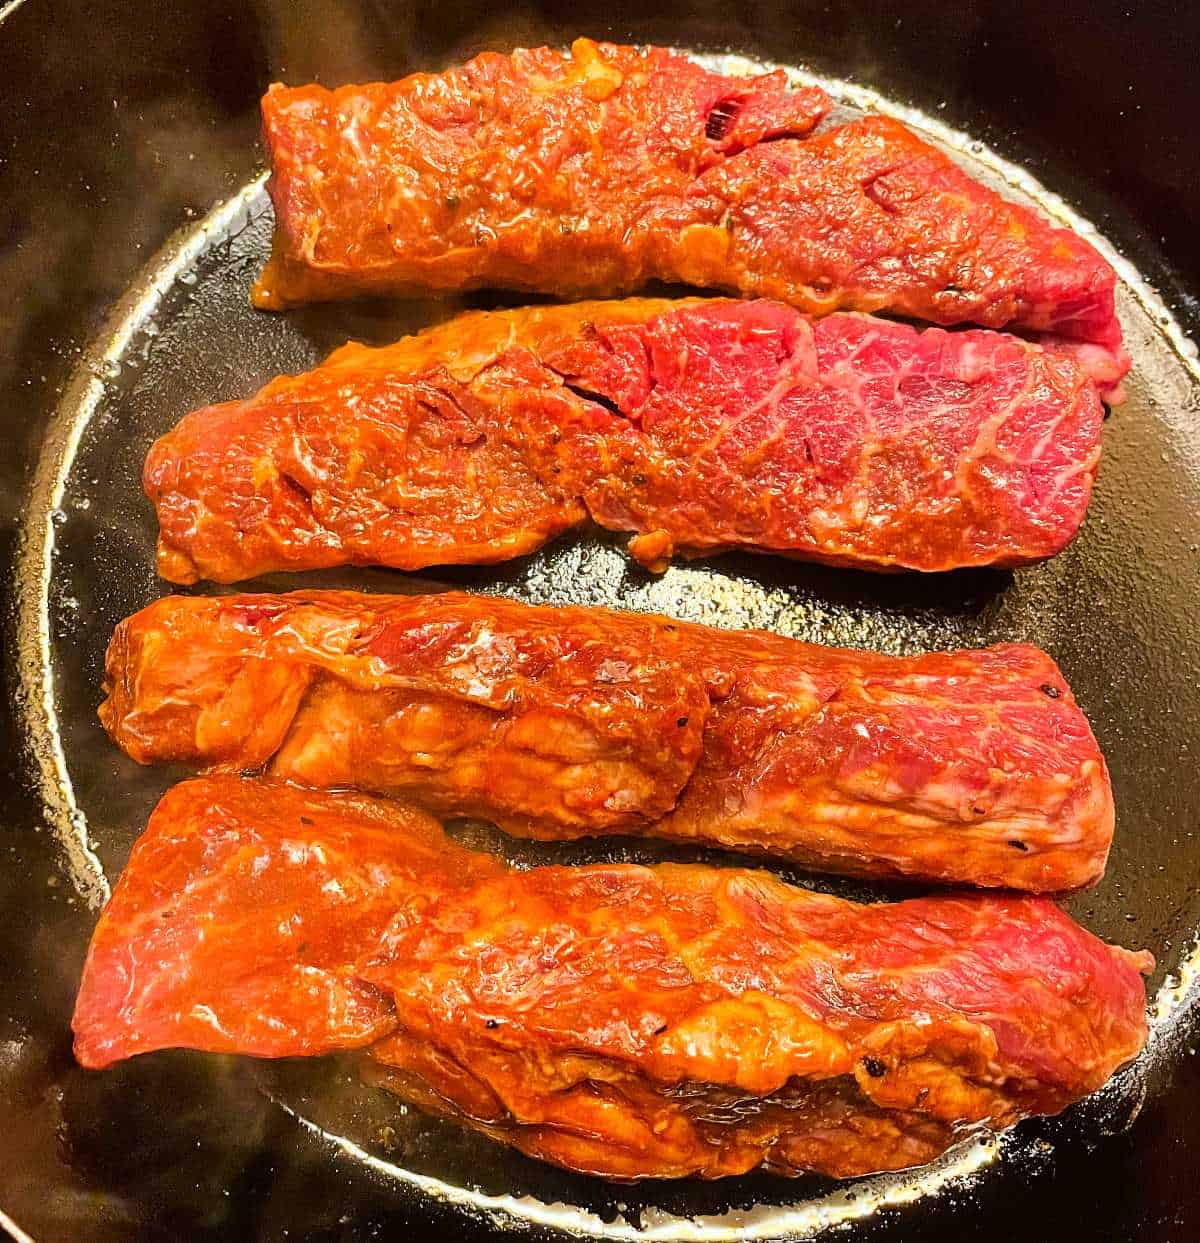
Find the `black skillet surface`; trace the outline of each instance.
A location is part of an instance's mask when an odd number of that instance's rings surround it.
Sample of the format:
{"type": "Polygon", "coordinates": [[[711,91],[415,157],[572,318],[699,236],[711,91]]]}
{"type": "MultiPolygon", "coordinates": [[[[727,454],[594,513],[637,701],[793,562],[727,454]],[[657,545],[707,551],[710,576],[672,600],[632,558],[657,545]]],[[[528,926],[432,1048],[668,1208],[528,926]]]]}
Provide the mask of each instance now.
{"type": "MultiPolygon", "coordinates": [[[[692,5],[652,18],[586,5],[505,8],[340,3],[158,6],[29,1],[0,11],[0,419],[13,447],[2,463],[5,557],[24,570],[5,622],[12,705],[4,720],[8,777],[0,792],[0,1208],[37,1240],[467,1238],[508,1229],[541,1238],[573,1222],[616,1237],[679,1238],[689,1217],[710,1237],[845,1223],[853,1239],[997,1237],[1183,1240],[1200,1236],[1200,1182],[1192,1176],[1200,1131],[1191,990],[1171,987],[1200,923],[1200,771],[1200,643],[1193,620],[1200,587],[1200,387],[1172,348],[1152,296],[1134,281],[1121,303],[1137,368],[1129,402],[1110,420],[1100,487],[1083,536],[1055,563],[1020,573],[881,579],[738,557],[676,569],[660,581],[631,570],[612,541],[568,542],[500,571],[458,571],[442,580],[539,599],[599,601],[897,651],[1022,637],[1046,646],[1062,663],[1110,758],[1119,806],[1118,839],[1106,881],[1070,907],[1095,932],[1156,953],[1156,1033],[1149,1053],[1110,1090],[1059,1120],[1027,1124],[998,1147],[967,1148],[936,1168],[870,1185],[766,1178],[621,1188],[551,1170],[409,1112],[358,1086],[354,1071],[335,1062],[274,1066],[185,1054],[152,1055],[98,1076],[73,1067],[66,1023],[102,879],[115,877],[153,801],[177,774],[136,769],[106,744],[94,720],[100,657],[113,622],[163,590],[148,568],[153,525],[136,483],[144,445],[191,405],[247,392],[277,370],[302,368],[349,335],[382,341],[454,309],[449,305],[323,309],[279,319],[251,314],[243,301],[269,226],[252,191],[197,233],[212,203],[240,192],[255,174],[256,98],[269,79],[347,81],[447,63],[481,47],[559,41],[577,32],[737,50],[868,84],[991,143],[1087,211],[1194,329],[1196,311],[1158,251],[1172,256],[1185,283],[1200,288],[1200,162],[1191,133],[1200,110],[1200,19],[1180,10],[1047,11],[1031,5],[692,5]],[[141,270],[170,232],[192,230],[167,256],[157,292],[141,270]],[[70,459],[60,497],[53,469],[70,459]],[[41,555],[55,548],[44,589],[41,555]]],[[[321,577],[371,589],[429,589],[431,581],[381,573],[321,577]]],[[[465,830],[528,859],[539,853],[470,826],[465,830]]],[[[602,858],[604,842],[558,854],[602,858]]]]}

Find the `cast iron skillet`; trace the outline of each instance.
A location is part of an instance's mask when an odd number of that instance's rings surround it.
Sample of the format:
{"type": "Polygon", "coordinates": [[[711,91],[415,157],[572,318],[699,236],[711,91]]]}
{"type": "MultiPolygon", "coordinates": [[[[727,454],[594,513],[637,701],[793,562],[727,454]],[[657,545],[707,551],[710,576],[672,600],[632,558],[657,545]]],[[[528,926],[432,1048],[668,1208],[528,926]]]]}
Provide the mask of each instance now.
{"type": "MultiPolygon", "coordinates": [[[[1200,593],[1200,383],[1182,351],[1198,307],[1182,290],[1200,287],[1200,162],[1192,130],[1200,108],[1200,17],[1188,10],[1027,4],[717,4],[517,6],[327,2],[139,4],[30,0],[0,9],[0,417],[11,448],[1,461],[5,560],[13,571],[5,644],[11,701],[4,715],[6,780],[0,786],[0,1211],[40,1240],[477,1237],[507,1231],[552,1238],[565,1223],[618,1237],[677,1238],[686,1218],[711,1237],[844,1222],[853,1239],[997,1237],[1175,1240],[1200,1232],[1192,962],[1200,873],[1200,648],[1194,620],[1200,593]],[[1121,307],[1137,369],[1127,404],[1109,422],[1100,487],[1082,537],[1054,563],[1021,573],[883,579],[741,557],[682,567],[658,581],[632,570],[610,540],[570,541],[498,571],[457,570],[440,581],[538,599],[616,603],[895,651],[1023,638],[1045,645],[1062,663],[1110,758],[1119,806],[1118,839],[1106,881],[1069,905],[1097,933],[1158,954],[1151,1050],[1107,1092],[1055,1121],[1026,1124],[998,1146],[962,1149],[937,1167],[875,1184],[757,1178],[625,1188],[569,1176],[398,1108],[337,1062],[274,1065],[177,1053],[142,1058],[99,1076],[72,1064],[68,1018],[95,907],[159,793],[180,774],[135,768],[105,742],[94,719],[101,654],[114,621],[164,590],[148,568],[153,525],[136,480],[146,443],[192,405],[248,392],[276,371],[303,368],[349,335],[381,342],[455,309],[456,303],[324,308],[280,318],[251,314],[244,295],[269,236],[257,175],[256,100],[269,80],[345,82],[440,66],[483,48],[561,41],[579,33],[745,54],[855,81],[991,145],[1080,209],[1128,259],[1121,307]]],[[[379,572],[270,580],[273,588],[319,583],[427,591],[436,581],[379,572]]],[[[662,857],[659,847],[597,843],[556,850],[555,858],[662,857]]],[[[547,854],[468,825],[461,830],[527,860],[547,854]]],[[[958,155],[989,177],[1006,171],[967,143],[958,155]]],[[[861,897],[872,891],[804,878],[861,897]]]]}

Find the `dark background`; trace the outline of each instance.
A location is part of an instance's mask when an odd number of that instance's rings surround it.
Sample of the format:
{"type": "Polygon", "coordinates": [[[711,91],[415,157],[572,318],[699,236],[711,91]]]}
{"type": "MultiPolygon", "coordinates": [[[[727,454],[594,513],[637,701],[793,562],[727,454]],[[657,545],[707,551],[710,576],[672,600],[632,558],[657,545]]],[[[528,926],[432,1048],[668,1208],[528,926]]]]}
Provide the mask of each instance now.
{"type": "MultiPolygon", "coordinates": [[[[435,67],[485,47],[561,41],[577,33],[740,50],[867,83],[970,131],[1027,167],[1090,216],[1151,277],[1193,333],[1200,306],[1186,290],[1200,290],[1200,6],[1160,4],[928,3],[623,3],[502,4],[473,0],[389,4],[338,0],[252,3],[25,0],[0,20],[0,425],[0,556],[11,566],[23,500],[46,420],[83,347],[138,270],[169,235],[243,183],[258,163],[256,98],[271,79],[345,81],[435,67]]],[[[15,691],[10,615],[4,615],[7,688],[0,730],[0,1206],[37,1239],[341,1239],[463,1237],[486,1228],[395,1201],[352,1165],[313,1160],[302,1135],[246,1083],[246,1115],[215,1129],[205,1114],[206,1084],[162,1057],[162,1091],[143,1073],[111,1150],[82,1164],[56,1131],[55,1083],[69,1052],[70,962],[80,962],[94,916],[72,904],[35,796],[8,700],[15,691]]],[[[975,1194],[882,1216],[854,1235],[869,1239],[990,1237],[1170,1241],[1200,1238],[1200,1070],[1183,1042],[1179,1059],[1163,1070],[1134,1128],[1091,1151],[1063,1147],[1052,1161],[1006,1167],[975,1194]]]]}

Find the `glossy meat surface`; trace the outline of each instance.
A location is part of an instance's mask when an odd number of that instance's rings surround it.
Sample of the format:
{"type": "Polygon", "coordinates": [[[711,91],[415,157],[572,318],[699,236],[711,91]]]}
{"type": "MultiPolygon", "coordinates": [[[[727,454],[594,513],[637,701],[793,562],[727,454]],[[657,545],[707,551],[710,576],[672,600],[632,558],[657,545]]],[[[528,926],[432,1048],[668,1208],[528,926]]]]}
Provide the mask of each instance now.
{"type": "Polygon", "coordinates": [[[186,783],[166,795],[137,846],[93,937],[75,1014],[76,1056],[96,1068],[137,1053],[174,1046],[282,1057],[369,1046],[369,1076],[406,1099],[569,1168],[621,1178],[727,1175],[762,1166],[785,1174],[811,1170],[842,1176],[902,1167],[933,1158],[973,1123],[1001,1128],[1028,1114],[1056,1111],[1099,1086],[1145,1043],[1143,973],[1151,957],[1102,944],[1045,899],[969,896],[863,906],[785,885],[763,872],[695,866],[599,866],[509,872],[446,841],[421,814],[356,798],[216,775],[186,783]]]}
{"type": "Polygon", "coordinates": [[[1102,754],[1060,671],[1046,654],[1025,644],[904,659],[815,646],[760,632],[722,631],[651,616],[596,609],[539,607],[470,595],[388,596],[335,591],[160,600],[120,624],[109,647],[102,721],[115,742],[138,761],[261,769],[314,786],[351,786],[402,795],[439,814],[484,816],[517,835],[557,839],[612,833],[667,836],[768,852],[820,869],[859,875],[900,876],[1046,892],[1086,886],[1102,874],[1114,827],[1111,791],[1102,754]]]}
{"type": "Polygon", "coordinates": [[[258,305],[269,307],[362,293],[502,287],[579,297],[627,292],[654,278],[783,299],[806,311],[887,310],[935,322],[1030,328],[1096,344],[1124,362],[1111,268],[1084,240],[986,188],[894,119],[874,115],[808,136],[831,104],[819,87],[788,91],[782,72],[755,78],[722,78],[663,48],[637,49],[579,39],[566,54],[546,48],[485,55],[438,75],[417,74],[396,83],[341,87],[272,87],[262,102],[277,226],[274,256],[255,289],[258,305]]]}
{"type": "Polygon", "coordinates": [[[1072,358],[996,332],[925,330],[849,313],[813,320],[778,302],[630,300],[466,315],[381,350],[348,345],[310,374],[276,379],[253,398],[195,411],[151,448],[143,481],[160,519],[159,572],[173,582],[235,581],[273,570],[376,563],[406,569],[451,562],[491,562],[527,553],[584,520],[636,534],[629,550],[648,566],[663,567],[676,549],[691,555],[741,548],[867,568],[934,571],[974,565],[1020,565],[1053,555],[1074,537],[1085,514],[1100,456],[1103,409],[1095,387],[1072,358]]]}
{"type": "Polygon", "coordinates": [[[180,1047],[272,1057],[309,1055],[367,1045],[394,1028],[393,1010],[388,997],[349,970],[363,946],[375,942],[398,912],[442,888],[465,884],[497,867],[487,856],[456,850],[431,818],[405,805],[230,777],[207,778],[178,785],[165,795],[134,849],[98,932],[85,969],[74,1021],[76,1055],[84,1065],[96,1066],[156,1048],[180,1047]]]}

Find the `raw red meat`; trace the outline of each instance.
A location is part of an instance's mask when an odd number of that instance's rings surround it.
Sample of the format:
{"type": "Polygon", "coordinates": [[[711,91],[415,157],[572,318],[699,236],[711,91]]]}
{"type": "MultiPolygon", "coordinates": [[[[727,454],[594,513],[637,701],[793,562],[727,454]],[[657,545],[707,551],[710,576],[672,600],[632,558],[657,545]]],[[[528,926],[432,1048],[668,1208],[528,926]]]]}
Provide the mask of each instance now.
{"type": "Polygon", "coordinates": [[[262,101],[277,224],[274,256],[255,289],[257,305],[269,307],[362,293],[502,287],[579,297],[625,293],[654,278],[783,299],[806,311],[887,310],[939,323],[1021,327],[1094,343],[1128,366],[1114,309],[1115,276],[1110,266],[1081,238],[986,188],[895,120],[875,115],[806,137],[831,104],[816,86],[789,92],[782,72],[755,78],[724,78],[662,48],[639,49],[579,39],[568,54],[546,48],[485,55],[437,75],[417,74],[398,82],[339,88],[273,86],[262,101]]]}
{"type": "Polygon", "coordinates": [[[729,1175],[755,1168],[847,1176],[919,1163],[938,1155],[974,1123],[999,1129],[1029,1114],[1055,1112],[1104,1083],[1146,1040],[1143,984],[1152,958],[1103,944],[1045,899],[971,896],[863,906],[785,885],[766,873],[699,866],[545,868],[511,873],[440,838],[436,825],[417,814],[358,798],[224,776],[186,782],[162,799],[93,936],[74,1019],[76,1057],[89,1068],[164,1046],[290,1057],[370,1045],[370,1077],[413,1102],[568,1168],[620,1178],[729,1175]]]}
{"type": "Polygon", "coordinates": [[[1093,882],[1102,874],[1113,831],[1113,801],[1103,757],[1058,668],[1046,654],[1025,644],[905,659],[820,647],[760,632],[721,631],[650,616],[595,609],[535,607],[476,595],[394,596],[301,591],[280,596],[166,597],[120,624],[109,647],[102,722],[119,746],[139,761],[258,768],[311,785],[350,786],[403,795],[440,814],[485,816],[516,835],[553,839],[617,833],[685,838],[777,854],[825,870],[1047,891],[1067,890],[1093,882]]]}
{"type": "Polygon", "coordinates": [[[1072,539],[1084,516],[1098,463],[1103,411],[1094,387],[1073,360],[1001,333],[926,330],[845,313],[814,321],[779,303],[718,301],[597,303],[467,315],[381,350],[348,345],[308,375],[278,378],[252,399],[195,411],[153,446],[145,466],[145,487],[160,517],[159,572],[173,582],[235,581],[273,570],[376,563],[404,569],[451,562],[493,562],[528,552],[589,517],[607,528],[637,532],[630,549],[641,562],[661,568],[676,549],[694,555],[739,548],[875,569],[941,570],[970,565],[1016,566],[1051,556],[1072,539]]]}

